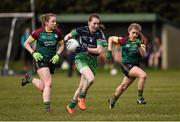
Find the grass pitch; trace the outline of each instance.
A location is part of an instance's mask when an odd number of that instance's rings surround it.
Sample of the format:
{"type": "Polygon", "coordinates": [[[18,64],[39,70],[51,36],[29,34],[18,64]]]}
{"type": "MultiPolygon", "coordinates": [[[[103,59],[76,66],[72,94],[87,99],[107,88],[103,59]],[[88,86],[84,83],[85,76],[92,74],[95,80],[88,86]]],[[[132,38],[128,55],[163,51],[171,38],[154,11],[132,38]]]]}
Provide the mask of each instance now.
{"type": "Polygon", "coordinates": [[[98,71],[95,82],[89,91],[87,97],[87,111],[82,111],[76,106],[76,112],[73,116],[68,114],[65,109],[72,97],[76,88],[78,87],[79,81],[79,77],[75,76],[71,78],[67,78],[65,72],[58,71],[53,77],[53,81],[52,94],[51,100],[53,111],[52,113],[44,113],[42,99],[41,94],[31,83],[24,87],[20,86],[20,81],[23,76],[0,76],[0,121],[55,121],[57,120],[62,121],[83,121],[87,120],[92,121],[117,121],[115,120],[124,121],[175,121],[180,120],[180,75],[179,77],[180,70],[171,70],[167,71],[153,70],[146,70],[148,77],[145,87],[144,95],[147,102],[146,105],[136,105],[137,89],[137,80],[130,86],[120,98],[117,103],[114,109],[109,109],[108,107],[107,100],[113,95],[116,88],[121,82],[123,76],[120,70],[117,76],[111,76],[109,72],[103,71],[98,71]]]}

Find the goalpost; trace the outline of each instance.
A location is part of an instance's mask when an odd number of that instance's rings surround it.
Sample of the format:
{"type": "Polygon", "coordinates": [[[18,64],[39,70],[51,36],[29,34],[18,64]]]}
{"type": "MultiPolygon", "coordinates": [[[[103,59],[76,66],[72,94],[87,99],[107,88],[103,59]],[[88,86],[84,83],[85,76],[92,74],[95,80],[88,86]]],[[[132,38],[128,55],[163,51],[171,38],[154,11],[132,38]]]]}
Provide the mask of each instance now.
{"type": "Polygon", "coordinates": [[[33,32],[35,29],[35,17],[34,19],[35,11],[35,7],[34,0],[30,0],[30,2],[31,12],[21,13],[0,13],[0,18],[12,18],[11,25],[11,27],[9,37],[7,50],[6,55],[5,63],[3,68],[1,69],[0,74],[3,75],[12,75],[14,74],[13,70],[9,70],[9,64],[11,52],[13,39],[15,28],[16,23],[19,18],[30,18],[31,20],[31,27],[33,32]]]}

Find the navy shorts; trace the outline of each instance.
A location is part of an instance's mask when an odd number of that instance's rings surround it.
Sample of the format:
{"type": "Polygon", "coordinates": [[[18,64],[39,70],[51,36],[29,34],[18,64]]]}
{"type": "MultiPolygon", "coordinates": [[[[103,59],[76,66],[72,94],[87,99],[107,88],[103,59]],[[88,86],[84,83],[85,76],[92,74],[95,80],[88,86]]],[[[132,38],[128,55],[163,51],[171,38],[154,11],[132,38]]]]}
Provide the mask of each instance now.
{"type": "Polygon", "coordinates": [[[140,65],[128,64],[122,64],[121,67],[122,71],[125,75],[126,76],[130,78],[129,74],[128,76],[130,70],[135,66],[139,66],[140,65]]]}
{"type": "Polygon", "coordinates": [[[41,68],[46,67],[48,67],[50,71],[50,74],[54,74],[55,66],[55,65],[50,62],[46,61],[37,61],[39,62],[34,61],[35,69],[36,71],[41,68]]]}

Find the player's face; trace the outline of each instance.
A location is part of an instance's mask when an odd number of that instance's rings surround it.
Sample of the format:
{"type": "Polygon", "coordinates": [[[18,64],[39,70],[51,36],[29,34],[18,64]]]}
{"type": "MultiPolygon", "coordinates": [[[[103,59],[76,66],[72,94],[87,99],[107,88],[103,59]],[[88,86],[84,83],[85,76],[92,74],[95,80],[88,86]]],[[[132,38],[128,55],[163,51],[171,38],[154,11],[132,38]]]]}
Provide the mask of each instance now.
{"type": "Polygon", "coordinates": [[[100,20],[96,18],[92,18],[92,20],[88,22],[88,25],[91,32],[96,32],[99,27],[100,23],[100,20]]]}
{"type": "Polygon", "coordinates": [[[49,29],[53,29],[52,30],[56,28],[56,17],[51,16],[49,20],[46,24],[46,25],[49,29]]]}
{"type": "Polygon", "coordinates": [[[135,29],[133,29],[129,31],[129,38],[132,40],[136,40],[139,34],[139,31],[135,29]]]}

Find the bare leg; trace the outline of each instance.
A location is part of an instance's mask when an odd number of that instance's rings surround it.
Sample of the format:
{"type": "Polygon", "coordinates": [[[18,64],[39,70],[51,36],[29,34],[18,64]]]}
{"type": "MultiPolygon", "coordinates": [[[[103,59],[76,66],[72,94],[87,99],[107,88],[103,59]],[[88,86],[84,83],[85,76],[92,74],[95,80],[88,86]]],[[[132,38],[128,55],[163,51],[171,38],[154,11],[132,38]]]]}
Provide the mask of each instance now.
{"type": "Polygon", "coordinates": [[[129,78],[126,76],[125,76],[121,84],[121,85],[118,86],[115,92],[115,96],[117,97],[121,96],[121,95],[131,84],[134,80],[135,79],[129,78]]]}
{"type": "Polygon", "coordinates": [[[147,77],[146,73],[140,68],[136,66],[132,68],[129,73],[130,76],[139,78],[138,83],[138,96],[137,103],[140,104],[146,104],[146,101],[144,100],[143,93],[144,89],[145,81],[147,77]]]}
{"type": "Polygon", "coordinates": [[[144,89],[145,81],[147,77],[146,73],[140,68],[136,66],[132,68],[129,73],[129,76],[139,78],[138,85],[138,90],[142,90],[143,92],[144,89]]]}
{"type": "Polygon", "coordinates": [[[115,103],[122,94],[131,84],[134,80],[134,78],[128,78],[126,75],[123,79],[122,83],[118,86],[113,97],[108,100],[109,104],[109,108],[114,108],[115,103]]]}
{"type": "Polygon", "coordinates": [[[82,72],[82,74],[84,78],[85,79],[83,83],[83,87],[82,91],[83,93],[87,93],[88,89],[90,88],[93,83],[95,79],[95,77],[93,73],[89,67],[85,68],[82,72]]]}
{"type": "Polygon", "coordinates": [[[73,100],[76,100],[76,102],[78,97],[80,93],[80,92],[82,89],[84,80],[83,76],[81,76],[81,80],[79,84],[79,87],[77,88],[73,97],[73,100]]]}
{"type": "Polygon", "coordinates": [[[43,84],[44,84],[43,95],[43,101],[45,102],[49,102],[50,100],[51,92],[51,88],[52,80],[51,75],[49,69],[50,68],[44,67],[40,69],[39,68],[38,73],[39,75],[42,80],[43,84]]]}
{"type": "Polygon", "coordinates": [[[43,92],[44,86],[43,82],[41,81],[43,80],[37,79],[34,78],[32,81],[32,82],[39,90],[43,92]]]}

